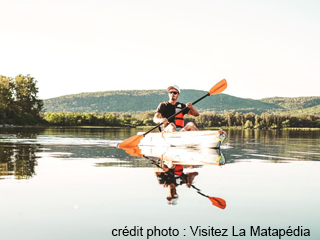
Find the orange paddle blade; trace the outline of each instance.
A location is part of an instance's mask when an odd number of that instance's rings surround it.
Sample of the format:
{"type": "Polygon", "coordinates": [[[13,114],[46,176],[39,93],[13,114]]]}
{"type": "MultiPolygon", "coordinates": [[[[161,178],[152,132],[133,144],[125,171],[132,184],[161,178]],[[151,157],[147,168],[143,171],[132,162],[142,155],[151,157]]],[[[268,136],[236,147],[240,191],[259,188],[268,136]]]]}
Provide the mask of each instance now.
{"type": "Polygon", "coordinates": [[[221,93],[223,91],[227,88],[227,83],[226,79],[224,79],[222,80],[212,87],[209,92],[210,95],[215,94],[221,93]]]}
{"type": "Polygon", "coordinates": [[[212,202],[213,205],[222,209],[225,209],[226,207],[226,201],[223,199],[215,197],[209,197],[208,195],[208,199],[212,202]]]}
{"type": "Polygon", "coordinates": [[[136,146],[135,147],[131,147],[121,148],[124,150],[131,156],[137,157],[141,157],[145,155],[141,154],[141,149],[136,146]]]}
{"type": "Polygon", "coordinates": [[[118,148],[128,148],[137,146],[140,143],[141,139],[145,136],[141,135],[136,135],[134,136],[133,136],[127,139],[118,145],[118,148]]]}

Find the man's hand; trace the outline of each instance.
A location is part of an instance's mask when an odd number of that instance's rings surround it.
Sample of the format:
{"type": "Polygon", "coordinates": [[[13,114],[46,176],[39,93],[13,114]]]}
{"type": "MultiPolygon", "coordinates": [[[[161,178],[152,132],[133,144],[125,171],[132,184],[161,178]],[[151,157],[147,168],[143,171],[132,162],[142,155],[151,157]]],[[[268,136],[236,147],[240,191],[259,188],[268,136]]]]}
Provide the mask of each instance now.
{"type": "Polygon", "coordinates": [[[190,109],[194,107],[193,106],[191,102],[189,102],[185,105],[190,109]]]}
{"type": "Polygon", "coordinates": [[[167,118],[163,118],[161,114],[162,113],[156,113],[154,116],[153,121],[158,124],[161,123],[165,124],[170,122],[168,120],[167,118]]]}
{"type": "Polygon", "coordinates": [[[161,121],[164,125],[165,124],[169,122],[167,118],[162,118],[161,121]]]}
{"type": "Polygon", "coordinates": [[[193,105],[191,102],[189,102],[185,105],[190,109],[188,113],[188,114],[196,117],[199,116],[199,112],[198,111],[193,105]]]}

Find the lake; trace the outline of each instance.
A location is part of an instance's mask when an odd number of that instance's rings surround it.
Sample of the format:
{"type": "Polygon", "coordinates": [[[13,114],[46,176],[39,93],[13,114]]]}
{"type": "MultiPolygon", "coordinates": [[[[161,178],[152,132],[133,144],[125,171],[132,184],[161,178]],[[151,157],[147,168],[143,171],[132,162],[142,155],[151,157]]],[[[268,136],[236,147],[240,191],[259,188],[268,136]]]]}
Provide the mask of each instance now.
{"type": "Polygon", "coordinates": [[[89,128],[0,128],[0,227],[1,239],[12,240],[26,239],[39,240],[55,240],[149,239],[303,239],[316,240],[320,239],[320,229],[318,225],[320,221],[320,131],[285,130],[287,131],[230,130],[221,150],[177,149],[162,150],[147,158],[129,155],[125,150],[115,148],[119,142],[137,133],[138,129],[112,128],[89,128]],[[180,173],[171,171],[170,161],[165,159],[172,157],[175,162],[171,161],[172,166],[184,166],[180,173]],[[227,203],[224,209],[218,206],[223,200],[227,203]],[[171,186],[173,176],[177,186],[171,186]],[[159,160],[157,153],[163,160],[159,160]]]}

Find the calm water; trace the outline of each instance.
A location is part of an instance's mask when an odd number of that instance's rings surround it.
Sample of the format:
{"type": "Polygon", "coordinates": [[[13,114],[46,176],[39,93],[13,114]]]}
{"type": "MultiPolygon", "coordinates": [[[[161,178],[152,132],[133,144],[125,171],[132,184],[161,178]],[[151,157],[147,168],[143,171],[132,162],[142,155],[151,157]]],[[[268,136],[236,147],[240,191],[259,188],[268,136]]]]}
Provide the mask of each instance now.
{"type": "Polygon", "coordinates": [[[25,239],[41,240],[46,239],[85,239],[213,239],[280,239],[280,236],[252,236],[251,227],[262,235],[268,231],[274,234],[287,230],[301,234],[310,231],[310,236],[282,236],[281,239],[320,239],[320,230],[318,226],[320,219],[320,139],[320,131],[230,131],[221,152],[210,150],[152,149],[153,156],[148,158],[130,156],[125,150],[115,148],[118,143],[136,133],[136,129],[78,128],[51,128],[49,129],[0,129],[0,239],[12,240],[25,239]],[[162,168],[166,164],[171,168],[169,158],[172,164],[184,163],[183,176],[194,177],[192,185],[198,189],[189,186],[180,178],[180,184],[175,189],[180,198],[169,201],[170,189],[164,186],[160,176],[173,177],[162,168]],[[209,197],[225,199],[227,205],[225,210],[213,205],[209,197]],[[168,161],[157,161],[157,154],[168,161]],[[226,228],[225,237],[217,236],[223,233],[226,228]]]}

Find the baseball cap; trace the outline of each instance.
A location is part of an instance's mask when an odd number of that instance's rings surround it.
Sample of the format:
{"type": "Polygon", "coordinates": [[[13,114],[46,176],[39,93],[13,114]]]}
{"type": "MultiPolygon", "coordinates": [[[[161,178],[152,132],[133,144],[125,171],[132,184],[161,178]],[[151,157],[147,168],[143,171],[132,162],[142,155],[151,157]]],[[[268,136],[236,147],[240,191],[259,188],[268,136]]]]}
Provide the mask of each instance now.
{"type": "Polygon", "coordinates": [[[172,85],[168,87],[167,90],[168,91],[169,91],[174,88],[175,89],[180,93],[180,88],[176,85],[172,85]]]}

